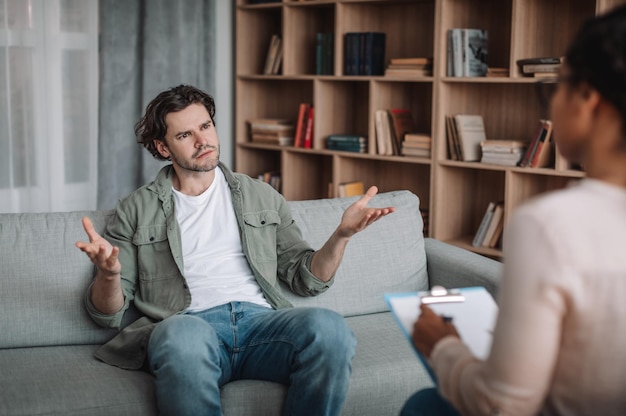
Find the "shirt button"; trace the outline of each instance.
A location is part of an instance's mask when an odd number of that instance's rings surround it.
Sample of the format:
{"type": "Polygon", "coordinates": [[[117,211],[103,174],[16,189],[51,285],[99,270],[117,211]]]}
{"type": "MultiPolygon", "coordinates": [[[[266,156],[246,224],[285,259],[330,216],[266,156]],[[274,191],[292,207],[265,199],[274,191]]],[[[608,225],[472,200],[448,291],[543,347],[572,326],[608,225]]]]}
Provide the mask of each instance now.
{"type": "Polygon", "coordinates": [[[263,225],[267,222],[263,220],[264,221],[261,221],[262,226],[263,225]]]}
{"type": "Polygon", "coordinates": [[[155,237],[150,237],[149,239],[150,241],[154,241],[155,239],[155,237]]]}

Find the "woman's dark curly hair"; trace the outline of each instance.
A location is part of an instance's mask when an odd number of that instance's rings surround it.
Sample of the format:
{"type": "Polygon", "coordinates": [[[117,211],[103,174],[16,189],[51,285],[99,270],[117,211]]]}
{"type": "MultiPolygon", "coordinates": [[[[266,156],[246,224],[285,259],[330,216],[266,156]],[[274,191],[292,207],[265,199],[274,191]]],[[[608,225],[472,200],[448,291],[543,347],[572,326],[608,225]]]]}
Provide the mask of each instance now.
{"type": "Polygon", "coordinates": [[[621,6],[605,14],[588,21],[582,26],[570,45],[565,56],[565,61],[570,71],[567,81],[574,86],[586,83],[596,90],[608,102],[615,106],[622,118],[623,130],[626,129],[626,6],[621,6]]]}
{"type": "Polygon", "coordinates": [[[167,126],[165,120],[166,116],[170,113],[180,111],[195,103],[203,104],[214,123],[215,107],[214,99],[206,93],[192,86],[186,85],[180,85],[162,92],[148,104],[145,114],[135,126],[135,134],[137,138],[137,142],[142,144],[157,160],[167,160],[157,150],[154,140],[165,141],[165,135],[167,131],[167,126]]]}

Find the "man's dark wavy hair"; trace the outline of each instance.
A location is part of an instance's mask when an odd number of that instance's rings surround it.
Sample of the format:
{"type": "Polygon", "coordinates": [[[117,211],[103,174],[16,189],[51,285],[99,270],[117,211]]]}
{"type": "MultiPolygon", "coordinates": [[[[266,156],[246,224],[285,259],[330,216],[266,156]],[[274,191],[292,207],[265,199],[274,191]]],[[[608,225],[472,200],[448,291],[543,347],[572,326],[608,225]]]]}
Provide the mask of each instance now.
{"type": "Polygon", "coordinates": [[[198,103],[204,105],[214,123],[215,107],[214,99],[209,95],[203,91],[195,87],[187,85],[180,85],[162,92],[158,95],[148,104],[145,114],[135,126],[135,134],[137,138],[137,142],[142,144],[157,160],[169,160],[161,155],[157,150],[154,140],[165,141],[165,135],[167,131],[167,126],[165,120],[166,116],[170,113],[180,111],[192,104],[198,103]]]}
{"type": "Polygon", "coordinates": [[[626,24],[626,6],[620,6],[604,14],[589,20],[581,28],[570,45],[565,56],[565,61],[570,71],[567,81],[574,86],[586,83],[598,91],[603,98],[616,107],[622,117],[623,133],[626,141],[626,24]]]}

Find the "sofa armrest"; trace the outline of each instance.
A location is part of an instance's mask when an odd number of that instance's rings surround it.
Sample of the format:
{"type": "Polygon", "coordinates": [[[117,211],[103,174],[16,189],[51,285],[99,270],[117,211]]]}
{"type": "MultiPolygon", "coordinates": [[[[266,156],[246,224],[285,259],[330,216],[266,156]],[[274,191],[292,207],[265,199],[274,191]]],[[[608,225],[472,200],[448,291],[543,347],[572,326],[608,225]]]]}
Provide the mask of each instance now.
{"type": "Polygon", "coordinates": [[[454,288],[474,286],[484,286],[495,299],[502,271],[502,263],[464,249],[430,238],[425,238],[425,245],[429,282],[429,286],[439,285],[448,288],[454,288]]]}

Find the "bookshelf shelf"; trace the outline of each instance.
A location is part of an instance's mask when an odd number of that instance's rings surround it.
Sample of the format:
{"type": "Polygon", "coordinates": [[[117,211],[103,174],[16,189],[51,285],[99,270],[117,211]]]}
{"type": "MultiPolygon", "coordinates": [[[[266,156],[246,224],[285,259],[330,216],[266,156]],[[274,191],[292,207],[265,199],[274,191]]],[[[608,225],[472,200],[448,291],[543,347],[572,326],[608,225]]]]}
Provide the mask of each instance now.
{"type": "Polygon", "coordinates": [[[487,139],[529,140],[535,132],[537,120],[548,116],[537,100],[535,84],[538,78],[522,76],[516,64],[518,59],[543,56],[561,56],[574,33],[584,20],[626,1],[622,0],[394,0],[287,0],[254,5],[252,0],[236,0],[236,81],[235,170],[254,176],[269,171],[282,171],[282,192],[288,200],[316,199],[335,196],[338,183],[359,180],[366,186],[377,185],[382,192],[407,188],[420,197],[420,207],[429,211],[427,218],[427,235],[491,257],[501,257],[500,249],[472,247],[472,240],[490,201],[504,201],[504,222],[520,204],[543,192],[561,188],[585,176],[557,155],[549,168],[524,168],[455,161],[448,158],[445,116],[458,113],[483,115],[487,139]],[[386,33],[385,58],[433,57],[433,76],[368,76],[344,75],[345,34],[350,32],[382,32],[386,33]],[[390,108],[409,108],[417,129],[432,136],[432,157],[378,156],[376,146],[375,111],[390,108]],[[489,32],[489,67],[508,68],[506,77],[447,77],[447,30],[453,28],[481,28],[489,32]],[[312,149],[250,143],[247,120],[254,118],[286,118],[297,122],[299,105],[303,101],[315,107],[312,149]],[[328,134],[356,134],[368,137],[367,153],[355,153],[325,149],[328,134]],[[316,35],[323,32],[333,33],[333,62],[331,75],[317,75],[316,35]],[[276,75],[263,75],[270,40],[273,34],[281,34],[284,51],[281,71],[276,75]]]}

